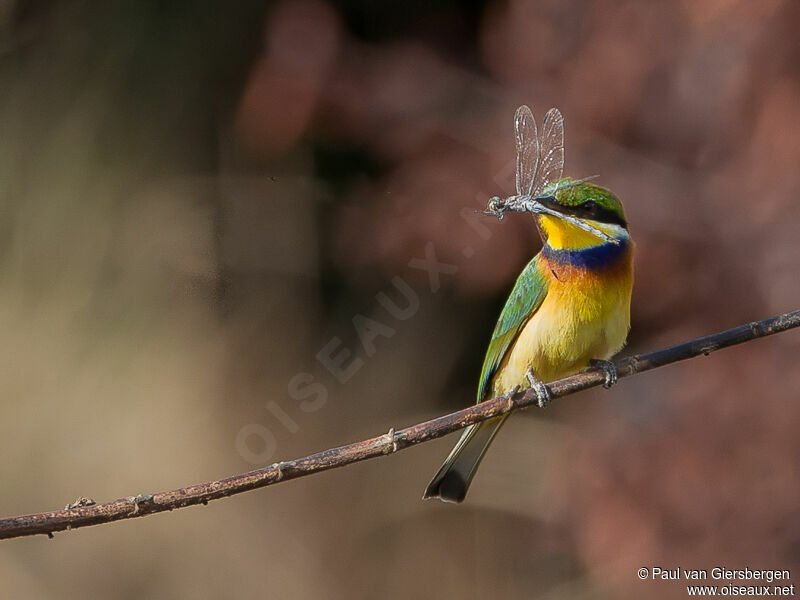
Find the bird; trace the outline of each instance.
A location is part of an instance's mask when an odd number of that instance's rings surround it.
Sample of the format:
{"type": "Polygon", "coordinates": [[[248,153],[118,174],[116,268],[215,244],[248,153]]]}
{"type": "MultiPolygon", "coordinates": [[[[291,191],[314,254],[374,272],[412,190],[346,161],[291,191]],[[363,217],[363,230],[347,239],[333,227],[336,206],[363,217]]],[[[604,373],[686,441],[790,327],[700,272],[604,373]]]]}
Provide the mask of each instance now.
{"type": "MultiPolygon", "coordinates": [[[[477,401],[516,393],[520,389],[533,388],[542,407],[550,400],[546,383],[571,375],[592,366],[604,369],[606,388],[616,382],[617,374],[611,359],[625,344],[630,325],[630,309],[634,275],[633,264],[634,247],[621,201],[608,189],[587,181],[564,178],[544,190],[535,200],[541,208],[534,217],[544,245],[519,275],[495,326],[480,375],[477,401]]],[[[464,500],[473,477],[488,448],[509,415],[507,414],[468,426],[444,463],[425,490],[423,497],[458,503],[464,500]]],[[[518,179],[518,192],[525,186],[531,199],[529,182],[521,187],[518,179]]],[[[504,204],[495,197],[495,206],[504,204]]]]}

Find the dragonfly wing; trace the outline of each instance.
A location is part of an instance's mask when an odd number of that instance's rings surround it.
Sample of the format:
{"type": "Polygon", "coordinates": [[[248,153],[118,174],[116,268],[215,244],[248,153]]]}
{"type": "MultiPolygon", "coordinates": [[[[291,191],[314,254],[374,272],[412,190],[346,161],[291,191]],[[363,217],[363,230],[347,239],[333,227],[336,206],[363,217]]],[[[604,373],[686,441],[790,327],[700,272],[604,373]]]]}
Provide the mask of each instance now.
{"type": "Polygon", "coordinates": [[[527,195],[531,193],[536,175],[540,152],[536,121],[530,108],[522,104],[515,113],[515,130],[517,155],[516,188],[518,195],[527,195]]]}
{"type": "Polygon", "coordinates": [[[533,198],[539,196],[547,186],[560,180],[562,176],[564,164],[564,123],[563,116],[557,108],[551,108],[546,114],[543,122],[540,146],[540,157],[538,171],[535,175],[536,184],[532,194],[533,198]]]}

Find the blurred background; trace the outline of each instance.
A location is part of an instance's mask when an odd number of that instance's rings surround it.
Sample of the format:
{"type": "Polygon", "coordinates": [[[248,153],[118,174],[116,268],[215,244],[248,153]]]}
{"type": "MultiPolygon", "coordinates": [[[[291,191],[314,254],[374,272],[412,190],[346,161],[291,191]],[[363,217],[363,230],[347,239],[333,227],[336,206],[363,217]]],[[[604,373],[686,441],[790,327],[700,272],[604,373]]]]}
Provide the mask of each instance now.
{"type": "MultiPolygon", "coordinates": [[[[530,216],[511,215],[502,222],[475,214],[491,195],[513,192],[513,111],[526,102],[540,115],[558,105],[566,118],[566,175],[595,175],[622,198],[638,249],[629,352],[644,351],[800,307],[800,36],[800,5],[792,0],[630,1],[597,0],[392,2],[285,0],[278,2],[0,0],[0,513],[5,516],[60,508],[82,495],[103,501],[215,479],[402,427],[471,404],[488,339],[513,280],[541,244],[530,216]]],[[[463,506],[422,503],[421,492],[456,439],[455,435],[387,457],[175,513],[0,544],[0,581],[7,598],[600,598],[684,598],[681,582],[640,582],[637,568],[789,568],[800,574],[799,334],[791,332],[624,380],[610,392],[595,389],[513,417],[493,445],[463,506]]]]}

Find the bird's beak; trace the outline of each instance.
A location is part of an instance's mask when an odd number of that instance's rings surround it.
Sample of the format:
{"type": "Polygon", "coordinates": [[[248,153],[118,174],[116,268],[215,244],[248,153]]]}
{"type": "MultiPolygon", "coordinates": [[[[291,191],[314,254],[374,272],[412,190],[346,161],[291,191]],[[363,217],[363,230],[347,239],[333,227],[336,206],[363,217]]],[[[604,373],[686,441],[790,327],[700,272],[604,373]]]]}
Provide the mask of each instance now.
{"type": "Polygon", "coordinates": [[[606,233],[583,220],[569,213],[567,208],[557,202],[553,196],[543,196],[533,199],[533,206],[531,210],[536,214],[545,214],[560,219],[585,231],[592,234],[606,242],[614,243],[618,245],[620,242],[606,233]]]}
{"type": "Polygon", "coordinates": [[[535,198],[535,201],[551,211],[555,211],[561,215],[567,214],[565,212],[565,207],[564,207],[556,201],[555,197],[551,196],[541,196],[535,198]]]}

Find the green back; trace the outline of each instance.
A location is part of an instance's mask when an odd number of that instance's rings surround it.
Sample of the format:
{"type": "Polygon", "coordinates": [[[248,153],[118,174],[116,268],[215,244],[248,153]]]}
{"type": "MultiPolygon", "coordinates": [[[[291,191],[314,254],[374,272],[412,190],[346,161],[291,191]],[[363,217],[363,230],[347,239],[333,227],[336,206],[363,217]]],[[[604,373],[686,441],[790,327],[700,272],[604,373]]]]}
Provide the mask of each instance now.
{"type": "Polygon", "coordinates": [[[540,272],[539,263],[539,255],[537,255],[528,264],[519,276],[513,289],[501,313],[492,336],[482,369],[477,398],[478,403],[483,401],[489,390],[490,381],[501,363],[506,353],[520,332],[527,321],[538,309],[544,299],[547,292],[547,282],[540,272]]]}

